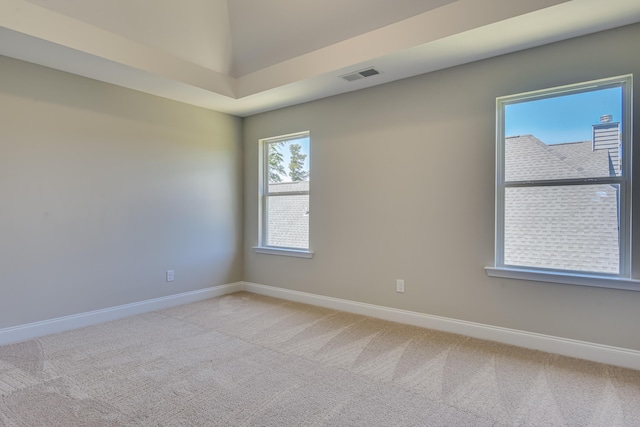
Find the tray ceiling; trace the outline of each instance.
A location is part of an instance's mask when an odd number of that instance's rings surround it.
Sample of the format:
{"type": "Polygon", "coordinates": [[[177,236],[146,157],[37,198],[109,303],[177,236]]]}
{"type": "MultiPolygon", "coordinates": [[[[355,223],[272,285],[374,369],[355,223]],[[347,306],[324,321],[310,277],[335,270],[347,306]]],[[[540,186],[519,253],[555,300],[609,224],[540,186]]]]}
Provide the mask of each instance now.
{"type": "Polygon", "coordinates": [[[4,0],[0,4],[0,54],[191,104],[243,116],[367,87],[489,57],[640,21],[640,2],[633,0],[423,0],[326,0],[319,1],[271,0],[4,0]],[[374,66],[381,74],[349,82],[339,77],[374,66]]]}

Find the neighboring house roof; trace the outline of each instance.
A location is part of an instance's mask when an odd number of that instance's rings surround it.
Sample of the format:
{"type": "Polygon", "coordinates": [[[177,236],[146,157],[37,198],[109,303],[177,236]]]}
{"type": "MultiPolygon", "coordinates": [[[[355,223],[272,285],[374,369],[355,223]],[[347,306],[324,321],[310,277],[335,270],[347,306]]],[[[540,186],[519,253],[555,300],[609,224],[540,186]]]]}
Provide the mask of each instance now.
{"type": "MultiPolygon", "coordinates": [[[[609,273],[619,273],[619,219],[617,186],[605,184],[594,185],[505,188],[505,220],[504,257],[505,264],[522,266],[609,273]]],[[[505,138],[505,176],[507,181],[518,181],[609,176],[612,170],[610,156],[607,150],[593,150],[591,141],[572,143],[548,145],[531,135],[505,138]]]]}
{"type": "MultiPolygon", "coordinates": [[[[309,247],[309,195],[288,195],[282,196],[269,197],[267,209],[267,222],[268,232],[267,245],[274,246],[297,248],[305,249],[309,247]]],[[[304,191],[309,191],[309,181],[303,181],[301,182],[269,183],[269,191],[273,193],[283,192],[304,191]]]]}
{"type": "Polygon", "coordinates": [[[305,191],[309,191],[309,181],[300,181],[296,182],[289,182],[269,183],[269,192],[286,192],[305,191]]]}
{"type": "Polygon", "coordinates": [[[521,181],[547,179],[561,179],[610,176],[609,158],[608,151],[604,150],[593,151],[591,141],[548,145],[532,135],[522,135],[524,136],[506,137],[505,142],[505,168],[505,181],[521,181]]]}
{"type": "Polygon", "coordinates": [[[557,144],[547,146],[549,150],[555,154],[562,160],[571,166],[585,177],[602,177],[611,176],[611,165],[608,150],[593,150],[593,145],[591,141],[585,141],[584,142],[557,144]]]}

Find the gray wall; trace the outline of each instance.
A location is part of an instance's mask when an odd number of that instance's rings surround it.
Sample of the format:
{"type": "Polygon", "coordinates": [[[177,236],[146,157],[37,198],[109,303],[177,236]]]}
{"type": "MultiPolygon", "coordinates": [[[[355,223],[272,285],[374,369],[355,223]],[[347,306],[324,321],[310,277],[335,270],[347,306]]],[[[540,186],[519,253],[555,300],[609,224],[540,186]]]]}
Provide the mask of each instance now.
{"type": "Polygon", "coordinates": [[[0,196],[0,328],[68,315],[237,281],[242,279],[242,119],[148,95],[7,58],[0,57],[0,196]],[[176,279],[171,285],[164,282],[166,269],[175,269],[176,279]]]}
{"type": "MultiPolygon", "coordinates": [[[[510,328],[640,350],[640,292],[636,292],[492,278],[487,277],[482,267],[494,264],[494,187],[495,97],[510,94],[629,73],[640,79],[640,57],[636,53],[640,32],[639,24],[412,78],[376,87],[255,116],[245,119],[245,281],[510,328]],[[253,253],[251,247],[257,243],[258,203],[258,139],[305,130],[311,131],[311,246],[316,255],[311,260],[253,253]],[[395,293],[395,278],[406,279],[406,294],[395,293]]],[[[640,142],[640,97],[635,97],[635,140],[640,142]]],[[[640,257],[636,256],[636,277],[640,275],[640,257]]]]}

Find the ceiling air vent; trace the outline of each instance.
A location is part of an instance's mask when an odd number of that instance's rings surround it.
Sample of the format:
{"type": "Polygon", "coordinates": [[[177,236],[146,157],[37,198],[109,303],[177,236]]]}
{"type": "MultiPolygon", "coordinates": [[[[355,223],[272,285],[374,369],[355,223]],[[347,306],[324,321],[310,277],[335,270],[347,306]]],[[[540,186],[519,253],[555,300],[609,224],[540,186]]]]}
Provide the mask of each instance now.
{"type": "Polygon", "coordinates": [[[372,76],[379,74],[381,72],[373,68],[367,68],[369,69],[362,70],[348,74],[340,76],[340,77],[349,82],[372,76]]]}

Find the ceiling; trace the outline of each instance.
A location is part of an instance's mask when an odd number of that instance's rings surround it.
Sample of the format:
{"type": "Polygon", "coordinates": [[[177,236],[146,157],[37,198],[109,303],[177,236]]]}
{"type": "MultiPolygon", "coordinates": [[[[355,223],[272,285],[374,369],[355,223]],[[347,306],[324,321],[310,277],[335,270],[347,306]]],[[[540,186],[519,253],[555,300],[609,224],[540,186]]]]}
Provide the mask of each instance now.
{"type": "Polygon", "coordinates": [[[1,0],[0,5],[0,54],[171,99],[240,116],[244,116],[376,85],[428,72],[640,21],[640,0],[628,0],[270,0],[1,0]],[[374,66],[381,74],[348,82],[340,76],[374,66]]]}

